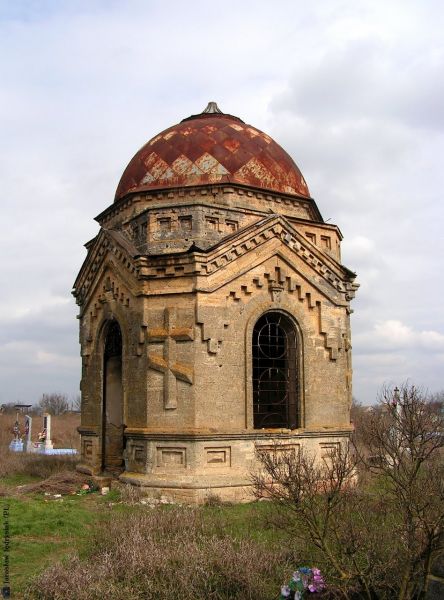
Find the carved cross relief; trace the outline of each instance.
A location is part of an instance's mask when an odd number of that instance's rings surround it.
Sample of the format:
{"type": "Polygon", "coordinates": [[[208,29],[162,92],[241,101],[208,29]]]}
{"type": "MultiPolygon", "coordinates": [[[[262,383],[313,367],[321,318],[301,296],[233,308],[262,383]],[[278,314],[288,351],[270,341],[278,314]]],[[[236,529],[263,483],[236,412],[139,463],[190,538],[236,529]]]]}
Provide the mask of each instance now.
{"type": "Polygon", "coordinates": [[[194,340],[194,332],[192,327],[183,327],[177,326],[177,308],[166,308],[164,311],[164,323],[162,327],[147,328],[147,339],[148,343],[163,343],[163,354],[148,353],[148,367],[164,374],[164,409],[169,410],[177,408],[177,379],[192,384],[193,382],[193,366],[189,363],[178,362],[177,357],[177,343],[194,340]]]}

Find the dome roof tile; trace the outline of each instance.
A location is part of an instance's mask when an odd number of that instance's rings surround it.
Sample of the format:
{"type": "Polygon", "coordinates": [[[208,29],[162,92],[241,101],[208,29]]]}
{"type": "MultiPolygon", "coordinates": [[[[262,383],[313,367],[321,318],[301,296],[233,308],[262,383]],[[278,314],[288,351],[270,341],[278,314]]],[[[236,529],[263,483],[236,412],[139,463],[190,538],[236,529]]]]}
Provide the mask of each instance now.
{"type": "Polygon", "coordinates": [[[128,194],[147,190],[215,183],[236,183],[304,197],[310,197],[308,188],[300,171],[290,156],[268,135],[233,116],[222,113],[211,103],[202,114],[192,116],[160,133],[149,141],[137,152],[123,173],[116,192],[116,201],[128,194]]]}

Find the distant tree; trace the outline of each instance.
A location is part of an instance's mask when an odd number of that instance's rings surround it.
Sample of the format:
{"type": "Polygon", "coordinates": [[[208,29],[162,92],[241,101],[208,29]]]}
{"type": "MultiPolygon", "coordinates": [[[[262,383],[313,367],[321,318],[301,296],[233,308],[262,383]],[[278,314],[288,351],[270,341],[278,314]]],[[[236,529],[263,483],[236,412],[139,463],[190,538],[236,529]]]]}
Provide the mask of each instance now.
{"type": "Polygon", "coordinates": [[[443,412],[444,410],[444,390],[441,390],[430,395],[429,398],[429,403],[432,405],[433,409],[437,412],[443,412]]]}
{"type": "Polygon", "coordinates": [[[42,412],[46,412],[50,414],[55,416],[63,414],[69,410],[69,404],[68,399],[66,394],[58,393],[54,392],[48,394],[44,393],[39,401],[38,405],[42,412]]]}
{"type": "Polygon", "coordinates": [[[7,402],[9,403],[5,403],[0,406],[0,412],[4,414],[12,414],[16,412],[15,405],[17,403],[11,402],[7,402]]]}
{"type": "Polygon", "coordinates": [[[368,424],[371,419],[374,412],[381,412],[381,405],[365,406],[353,399],[350,416],[351,422],[354,428],[354,432],[353,436],[354,442],[359,448],[360,452],[369,454],[369,440],[367,439],[368,429],[368,424]]]}

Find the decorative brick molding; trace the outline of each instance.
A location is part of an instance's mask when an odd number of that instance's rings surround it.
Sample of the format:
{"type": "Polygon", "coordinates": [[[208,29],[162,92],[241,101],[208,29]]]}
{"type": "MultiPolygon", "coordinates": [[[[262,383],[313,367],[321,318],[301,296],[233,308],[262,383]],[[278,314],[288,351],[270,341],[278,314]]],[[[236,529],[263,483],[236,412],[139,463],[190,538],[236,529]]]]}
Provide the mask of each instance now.
{"type": "Polygon", "coordinates": [[[299,302],[304,303],[307,307],[309,311],[316,311],[318,314],[318,332],[324,339],[324,344],[329,353],[330,360],[336,361],[340,350],[349,350],[348,335],[346,330],[340,330],[327,321],[323,316],[322,308],[324,300],[320,294],[307,289],[306,283],[302,277],[296,278],[297,276],[288,274],[283,267],[276,266],[273,271],[264,271],[262,278],[258,277],[253,277],[251,285],[241,284],[237,290],[231,290],[226,298],[235,302],[240,302],[243,295],[248,302],[248,297],[253,295],[255,290],[262,291],[267,288],[271,296],[272,301],[276,303],[280,302],[282,294],[287,293],[291,296],[295,294],[299,302]]]}
{"type": "Polygon", "coordinates": [[[217,354],[219,351],[224,338],[225,331],[229,325],[229,320],[226,307],[222,307],[202,306],[198,305],[196,312],[196,323],[201,326],[202,341],[207,342],[207,349],[209,354],[217,354]]]}

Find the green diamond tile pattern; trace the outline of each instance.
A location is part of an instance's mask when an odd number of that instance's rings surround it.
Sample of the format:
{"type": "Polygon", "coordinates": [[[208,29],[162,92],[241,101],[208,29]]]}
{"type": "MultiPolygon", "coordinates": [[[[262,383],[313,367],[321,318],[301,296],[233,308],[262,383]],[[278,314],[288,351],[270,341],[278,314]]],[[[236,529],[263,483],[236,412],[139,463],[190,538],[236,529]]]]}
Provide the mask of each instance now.
{"type": "Polygon", "coordinates": [[[123,173],[116,192],[116,201],[131,193],[158,189],[221,183],[234,183],[310,198],[309,191],[301,172],[290,156],[273,140],[266,134],[230,115],[202,113],[191,120],[186,120],[164,131],[152,139],[136,153],[123,173]]]}

